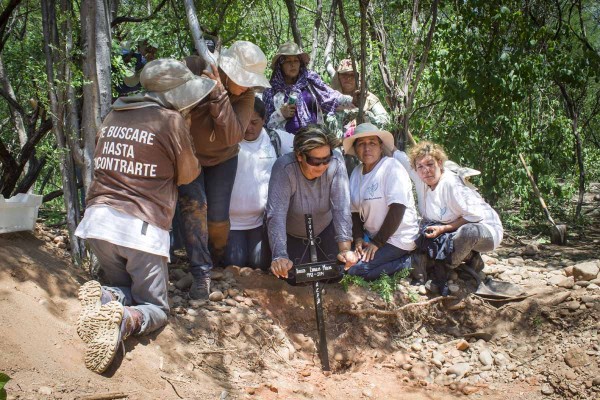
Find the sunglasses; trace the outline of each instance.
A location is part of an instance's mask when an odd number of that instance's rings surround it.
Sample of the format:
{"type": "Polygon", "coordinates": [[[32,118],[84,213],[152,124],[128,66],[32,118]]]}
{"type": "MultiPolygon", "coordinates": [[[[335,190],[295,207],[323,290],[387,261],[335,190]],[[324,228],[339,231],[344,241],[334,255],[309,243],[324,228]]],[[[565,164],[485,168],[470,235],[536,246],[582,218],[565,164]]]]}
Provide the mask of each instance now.
{"type": "Polygon", "coordinates": [[[315,167],[323,165],[328,165],[331,161],[333,157],[333,153],[330,153],[330,155],[326,157],[322,158],[320,158],[309,156],[305,154],[303,154],[306,162],[308,164],[315,167]]]}

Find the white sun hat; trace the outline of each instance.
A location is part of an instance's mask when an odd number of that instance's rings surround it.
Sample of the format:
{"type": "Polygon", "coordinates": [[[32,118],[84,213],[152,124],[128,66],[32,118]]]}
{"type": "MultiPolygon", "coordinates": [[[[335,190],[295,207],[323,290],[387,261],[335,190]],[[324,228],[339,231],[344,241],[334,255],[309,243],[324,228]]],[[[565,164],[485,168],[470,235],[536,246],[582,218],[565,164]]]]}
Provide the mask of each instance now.
{"type": "Polygon", "coordinates": [[[272,87],[264,74],[267,66],[267,58],[261,49],[256,45],[247,41],[236,41],[228,48],[222,50],[219,59],[219,66],[228,77],[239,86],[248,87],[260,87],[267,88],[272,87]]]}
{"type": "Polygon", "coordinates": [[[378,136],[382,141],[384,146],[391,152],[393,151],[394,147],[394,140],[393,136],[390,132],[380,129],[374,125],[370,123],[364,123],[357,126],[354,130],[353,135],[344,138],[343,142],[343,146],[345,154],[352,155],[356,155],[355,151],[353,146],[356,139],[363,137],[378,136]]]}

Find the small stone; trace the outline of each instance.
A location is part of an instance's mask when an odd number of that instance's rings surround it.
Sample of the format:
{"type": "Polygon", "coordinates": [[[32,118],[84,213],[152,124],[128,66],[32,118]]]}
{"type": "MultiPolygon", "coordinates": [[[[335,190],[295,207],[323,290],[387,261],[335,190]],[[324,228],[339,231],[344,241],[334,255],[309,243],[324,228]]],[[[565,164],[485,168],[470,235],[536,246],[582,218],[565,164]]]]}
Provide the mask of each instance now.
{"type": "Polygon", "coordinates": [[[338,352],[336,352],[334,356],[334,360],[339,362],[343,361],[344,357],[343,357],[342,353],[338,352]]]}
{"type": "Polygon", "coordinates": [[[463,351],[467,350],[470,346],[468,342],[466,340],[462,339],[458,341],[458,342],[456,345],[456,349],[463,351]]]}
{"type": "Polygon", "coordinates": [[[127,352],[125,355],[125,357],[128,361],[132,361],[133,360],[133,356],[131,352],[127,352]]]}
{"type": "Polygon", "coordinates": [[[528,244],[522,252],[522,255],[525,256],[534,256],[538,254],[539,253],[539,249],[537,245],[535,244],[528,244]]]}
{"type": "Polygon", "coordinates": [[[505,365],[508,363],[508,359],[507,358],[504,354],[500,353],[499,353],[494,356],[494,358],[495,364],[500,365],[500,366],[505,365]]]}
{"type": "Polygon", "coordinates": [[[564,360],[567,365],[572,368],[583,367],[589,363],[589,356],[580,348],[575,347],[570,349],[566,352],[564,356],[564,360]]]}
{"type": "Polygon", "coordinates": [[[466,395],[470,395],[475,393],[480,390],[479,389],[478,387],[470,385],[465,385],[462,389],[462,393],[466,395]]]}
{"type": "Polygon", "coordinates": [[[249,276],[255,271],[251,268],[247,267],[243,267],[242,269],[241,267],[239,274],[240,276],[245,277],[249,276]]]}
{"type": "Polygon", "coordinates": [[[176,282],[175,285],[178,289],[184,291],[189,289],[191,285],[193,280],[192,275],[189,273],[183,277],[176,282]]]}
{"type": "Polygon", "coordinates": [[[233,299],[228,298],[224,300],[225,304],[232,307],[236,307],[238,303],[233,299]]]}
{"type": "Polygon", "coordinates": [[[589,281],[593,280],[597,277],[600,270],[598,263],[598,259],[593,261],[589,261],[577,264],[573,268],[573,275],[576,281],[582,280],[589,281]]]}
{"type": "Polygon", "coordinates": [[[449,367],[446,372],[447,375],[452,375],[450,374],[456,375],[459,379],[461,378],[471,370],[471,367],[469,363],[456,363],[449,367]]]}
{"type": "Polygon", "coordinates": [[[523,266],[524,264],[524,259],[521,257],[512,257],[507,259],[507,261],[509,265],[519,266],[523,266]]]}
{"type": "Polygon", "coordinates": [[[38,389],[38,393],[46,396],[51,395],[53,391],[52,388],[51,388],[47,386],[42,386],[38,389]]]}
{"type": "Polygon", "coordinates": [[[412,350],[418,352],[422,350],[423,348],[422,344],[420,342],[416,342],[412,344],[411,347],[412,350]]]}
{"type": "Polygon", "coordinates": [[[492,365],[494,360],[493,355],[488,349],[483,349],[479,354],[479,359],[483,366],[490,366],[492,365]]]}
{"type": "Polygon", "coordinates": [[[373,394],[371,390],[367,388],[362,391],[362,395],[365,397],[370,398],[374,395],[373,394]]]}
{"type": "Polygon", "coordinates": [[[555,284],[558,286],[563,288],[572,289],[575,284],[573,276],[571,276],[562,279],[555,284]]]}
{"type": "Polygon", "coordinates": [[[223,300],[224,298],[224,296],[222,292],[220,291],[213,291],[209,296],[209,300],[213,302],[218,302],[223,300]]]}
{"type": "Polygon", "coordinates": [[[420,362],[421,363],[416,363],[411,370],[411,375],[416,378],[424,378],[428,376],[430,372],[428,367],[426,363],[420,362]]]}
{"type": "Polygon", "coordinates": [[[544,395],[548,396],[553,394],[554,392],[554,390],[552,386],[546,383],[544,383],[541,388],[541,393],[544,395]]]}
{"type": "Polygon", "coordinates": [[[563,269],[564,272],[567,277],[572,277],[573,275],[573,265],[569,266],[568,266],[563,269]]]}
{"type": "Polygon", "coordinates": [[[402,369],[408,371],[410,371],[412,368],[412,364],[408,363],[406,363],[402,365],[402,369]]]}
{"type": "Polygon", "coordinates": [[[216,270],[213,269],[211,272],[211,280],[216,281],[218,281],[223,280],[224,276],[223,272],[216,270]]]}
{"type": "Polygon", "coordinates": [[[193,308],[198,308],[203,306],[207,304],[207,301],[205,300],[189,300],[188,305],[193,308]]]}
{"type": "Polygon", "coordinates": [[[64,243],[65,241],[65,237],[63,236],[58,236],[54,237],[53,241],[55,244],[64,243]]]}
{"type": "Polygon", "coordinates": [[[187,309],[187,315],[192,316],[198,316],[199,314],[200,313],[196,310],[192,308],[188,308],[190,309],[187,309]]]}
{"type": "Polygon", "coordinates": [[[599,285],[594,283],[590,283],[587,287],[587,290],[590,291],[596,290],[600,289],[600,287],[599,285]]]}
{"type": "Polygon", "coordinates": [[[305,370],[300,371],[300,373],[303,377],[307,377],[311,375],[311,371],[307,369],[303,369],[305,370]]]}
{"type": "Polygon", "coordinates": [[[427,294],[427,290],[425,286],[426,285],[419,285],[418,289],[418,293],[421,295],[425,295],[427,294]]]}
{"type": "Polygon", "coordinates": [[[580,306],[580,304],[578,301],[574,300],[566,303],[564,305],[566,308],[572,311],[578,310],[580,306]]]}

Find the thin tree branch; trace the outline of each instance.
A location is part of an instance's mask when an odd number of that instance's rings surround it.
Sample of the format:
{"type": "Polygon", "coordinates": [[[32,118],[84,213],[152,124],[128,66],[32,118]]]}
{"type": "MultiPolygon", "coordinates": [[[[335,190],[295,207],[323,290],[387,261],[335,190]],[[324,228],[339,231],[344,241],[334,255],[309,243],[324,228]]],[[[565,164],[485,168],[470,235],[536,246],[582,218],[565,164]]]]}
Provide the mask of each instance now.
{"type": "Polygon", "coordinates": [[[133,22],[137,23],[151,20],[155,18],[157,13],[164,7],[168,0],[162,0],[159,4],[149,16],[139,18],[133,17],[124,16],[116,17],[111,23],[111,28],[113,28],[119,24],[126,22],[133,22]]]}

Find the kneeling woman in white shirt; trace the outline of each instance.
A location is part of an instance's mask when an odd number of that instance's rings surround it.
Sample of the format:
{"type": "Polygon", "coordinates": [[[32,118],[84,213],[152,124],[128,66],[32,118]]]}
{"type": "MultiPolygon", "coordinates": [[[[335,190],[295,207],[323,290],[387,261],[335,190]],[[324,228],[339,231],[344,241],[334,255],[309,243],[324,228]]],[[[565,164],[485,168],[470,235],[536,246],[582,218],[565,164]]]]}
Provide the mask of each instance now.
{"type": "MultiPolygon", "coordinates": [[[[465,184],[458,175],[443,168],[447,157],[441,146],[427,141],[422,141],[411,149],[409,156],[399,150],[394,153],[394,157],[400,161],[409,173],[415,184],[418,200],[419,210],[423,219],[423,224],[437,223],[426,228],[424,236],[432,240],[442,234],[454,232],[453,237],[453,251],[445,261],[446,267],[455,268],[467,259],[469,265],[476,270],[483,270],[483,261],[479,253],[492,251],[499,246],[503,236],[503,227],[498,215],[475,190],[465,184]]],[[[416,271],[415,279],[426,280],[426,275],[424,269],[416,271]]]]}
{"type": "Polygon", "coordinates": [[[231,226],[224,258],[225,265],[234,265],[265,269],[269,267],[270,262],[266,231],[263,225],[264,215],[268,193],[268,187],[272,168],[277,158],[276,150],[268,134],[263,127],[265,120],[265,105],[259,98],[255,98],[254,113],[245,132],[244,140],[240,144],[237,169],[230,202],[230,216],[231,226]]]}
{"type": "Polygon", "coordinates": [[[393,158],[386,156],[385,153],[390,154],[394,146],[393,135],[386,131],[382,131],[370,123],[363,123],[356,127],[353,135],[344,139],[345,154],[356,155],[361,163],[354,169],[350,178],[350,193],[354,243],[357,254],[360,258],[358,263],[351,265],[347,264],[348,274],[361,276],[367,280],[378,279],[382,273],[391,275],[403,268],[411,267],[409,254],[415,247],[414,241],[418,233],[418,224],[410,179],[404,168],[393,158]],[[363,240],[366,234],[368,241],[363,240]]]}

